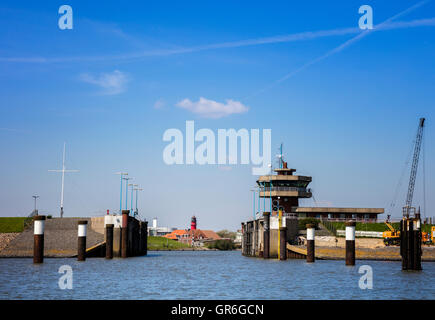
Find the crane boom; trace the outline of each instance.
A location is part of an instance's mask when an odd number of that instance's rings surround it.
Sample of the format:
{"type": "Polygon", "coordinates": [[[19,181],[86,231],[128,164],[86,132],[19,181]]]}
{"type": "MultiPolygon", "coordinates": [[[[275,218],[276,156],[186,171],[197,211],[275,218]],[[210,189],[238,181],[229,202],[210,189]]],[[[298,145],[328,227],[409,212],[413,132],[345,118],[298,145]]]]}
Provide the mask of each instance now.
{"type": "Polygon", "coordinates": [[[425,118],[420,118],[419,122],[419,126],[417,132],[416,140],[415,142],[413,160],[411,170],[409,183],[406,201],[405,208],[405,214],[409,217],[409,212],[412,205],[413,196],[417,172],[419,158],[421,146],[423,135],[423,130],[425,118]]]}

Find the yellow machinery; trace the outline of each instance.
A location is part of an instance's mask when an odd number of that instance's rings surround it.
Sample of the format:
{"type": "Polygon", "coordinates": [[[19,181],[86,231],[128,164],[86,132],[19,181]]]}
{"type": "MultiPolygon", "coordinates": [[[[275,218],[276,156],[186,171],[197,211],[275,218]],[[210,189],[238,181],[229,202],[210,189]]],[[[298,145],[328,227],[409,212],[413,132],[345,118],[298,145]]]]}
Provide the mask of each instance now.
{"type": "Polygon", "coordinates": [[[422,242],[426,244],[434,244],[435,232],[435,226],[432,226],[431,229],[430,233],[426,232],[422,232],[422,242]]]}
{"type": "Polygon", "coordinates": [[[425,244],[430,244],[432,242],[431,238],[431,234],[427,232],[423,232],[421,233],[422,237],[422,243],[425,244]]]}
{"type": "Polygon", "coordinates": [[[385,223],[388,227],[391,230],[384,231],[383,234],[384,242],[386,246],[393,245],[399,245],[400,243],[400,232],[399,230],[395,230],[393,226],[388,221],[385,221],[385,223]]]}

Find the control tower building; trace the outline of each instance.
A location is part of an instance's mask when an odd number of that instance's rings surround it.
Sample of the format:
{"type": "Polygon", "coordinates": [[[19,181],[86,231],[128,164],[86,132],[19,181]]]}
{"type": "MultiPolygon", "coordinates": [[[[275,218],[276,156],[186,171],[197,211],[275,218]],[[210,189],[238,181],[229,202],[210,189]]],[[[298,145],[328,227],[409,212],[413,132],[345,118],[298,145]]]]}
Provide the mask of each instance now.
{"type": "MultiPolygon", "coordinates": [[[[312,180],[312,177],[295,175],[296,169],[287,168],[287,162],[282,161],[282,168],[274,169],[276,175],[268,175],[260,176],[256,183],[259,186],[260,190],[259,194],[260,198],[267,198],[272,200],[272,204],[270,210],[272,215],[276,214],[280,208],[283,212],[292,213],[292,207],[299,207],[299,198],[311,198],[312,196],[311,189],[307,187],[312,180]]],[[[264,211],[269,211],[266,207],[264,211]]]]}

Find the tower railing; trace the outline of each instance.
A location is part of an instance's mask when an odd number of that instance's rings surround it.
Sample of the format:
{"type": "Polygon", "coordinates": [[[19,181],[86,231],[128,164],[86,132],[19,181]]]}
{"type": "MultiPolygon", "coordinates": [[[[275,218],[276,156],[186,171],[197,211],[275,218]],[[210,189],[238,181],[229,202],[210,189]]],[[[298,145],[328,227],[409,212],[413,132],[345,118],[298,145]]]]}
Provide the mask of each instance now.
{"type": "Polygon", "coordinates": [[[291,187],[277,186],[275,187],[265,187],[261,188],[260,192],[268,192],[273,191],[271,192],[278,191],[291,191],[302,192],[306,192],[310,193],[312,189],[308,188],[296,187],[291,187]]]}

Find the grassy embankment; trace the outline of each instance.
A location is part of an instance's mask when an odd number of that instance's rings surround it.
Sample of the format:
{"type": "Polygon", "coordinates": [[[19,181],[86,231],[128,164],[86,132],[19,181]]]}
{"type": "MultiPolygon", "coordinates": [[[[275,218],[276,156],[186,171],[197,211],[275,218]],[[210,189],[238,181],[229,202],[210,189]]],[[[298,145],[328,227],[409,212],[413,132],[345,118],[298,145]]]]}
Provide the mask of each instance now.
{"type": "Polygon", "coordinates": [[[27,225],[32,221],[32,218],[22,217],[0,217],[0,233],[15,233],[22,232],[27,225]]]}
{"type": "Polygon", "coordinates": [[[148,237],[148,244],[147,246],[148,250],[180,250],[185,248],[189,248],[191,247],[187,244],[181,243],[177,241],[168,239],[163,237],[152,236],[148,237]]]}

